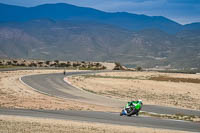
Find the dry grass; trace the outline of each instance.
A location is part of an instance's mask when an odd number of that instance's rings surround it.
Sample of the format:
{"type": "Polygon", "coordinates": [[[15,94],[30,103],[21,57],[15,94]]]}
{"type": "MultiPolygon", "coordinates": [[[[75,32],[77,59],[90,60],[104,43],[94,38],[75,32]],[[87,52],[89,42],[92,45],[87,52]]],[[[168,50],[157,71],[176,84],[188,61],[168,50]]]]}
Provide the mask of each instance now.
{"type": "Polygon", "coordinates": [[[190,83],[192,82],[200,80],[200,75],[194,74],[183,74],[169,73],[147,72],[110,72],[108,73],[100,73],[95,75],[89,76],[83,76],[73,77],[67,78],[71,83],[77,87],[81,88],[94,93],[104,95],[110,97],[119,98],[127,100],[138,99],[143,99],[145,104],[155,104],[167,106],[180,107],[184,108],[200,110],[200,85],[197,83],[190,83]],[[163,81],[157,81],[161,76],[163,81]],[[164,82],[164,77],[168,77],[164,82]],[[155,80],[148,80],[153,79],[155,80]]]}
{"type": "Polygon", "coordinates": [[[19,77],[26,75],[34,74],[53,73],[64,72],[61,70],[25,70],[21,71],[16,71],[0,72],[0,107],[13,108],[37,109],[39,109],[58,110],[62,109],[63,110],[85,110],[106,111],[115,111],[113,112],[119,111],[116,109],[103,106],[99,106],[91,104],[84,103],[82,102],[78,102],[71,100],[66,100],[49,96],[41,94],[37,92],[26,86],[19,81],[19,77]]]}
{"type": "Polygon", "coordinates": [[[185,78],[171,77],[166,76],[162,75],[148,77],[147,75],[147,77],[139,76],[133,77],[117,76],[110,76],[94,75],[83,75],[83,77],[88,78],[101,78],[116,79],[130,79],[134,80],[138,79],[143,80],[147,80],[162,81],[176,82],[180,82],[193,83],[200,83],[200,79],[189,78],[185,78]]]}
{"type": "Polygon", "coordinates": [[[143,112],[141,110],[140,115],[144,115],[147,116],[160,118],[169,119],[181,120],[188,121],[196,122],[200,122],[200,117],[198,116],[191,115],[179,114],[181,113],[170,115],[172,114],[159,114],[155,113],[143,112]]]}
{"type": "Polygon", "coordinates": [[[200,83],[200,79],[187,78],[183,78],[171,77],[163,76],[160,76],[156,77],[150,77],[149,80],[162,81],[178,82],[195,83],[200,83]]]}
{"type": "Polygon", "coordinates": [[[9,116],[2,116],[1,114],[0,119],[0,133],[186,133],[182,131],[169,130],[155,129],[151,128],[147,128],[128,126],[123,126],[107,124],[93,123],[79,122],[50,119],[43,119],[27,117],[9,116]]]}

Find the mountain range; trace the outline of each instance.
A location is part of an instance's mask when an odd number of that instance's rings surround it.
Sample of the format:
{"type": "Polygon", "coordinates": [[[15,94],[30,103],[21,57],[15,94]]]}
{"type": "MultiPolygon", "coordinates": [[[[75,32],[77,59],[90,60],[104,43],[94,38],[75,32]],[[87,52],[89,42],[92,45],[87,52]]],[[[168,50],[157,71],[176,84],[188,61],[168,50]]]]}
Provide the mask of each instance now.
{"type": "Polygon", "coordinates": [[[183,25],[161,16],[151,16],[132,14],[124,12],[110,13],[88,8],[79,7],[67,4],[60,3],[58,4],[47,4],[29,8],[23,7],[0,4],[0,57],[30,58],[45,59],[51,60],[56,59],[64,60],[105,61],[120,62],[125,65],[133,67],[137,66],[148,67],[157,67],[162,66],[168,68],[200,68],[200,23],[195,23],[183,25]]]}

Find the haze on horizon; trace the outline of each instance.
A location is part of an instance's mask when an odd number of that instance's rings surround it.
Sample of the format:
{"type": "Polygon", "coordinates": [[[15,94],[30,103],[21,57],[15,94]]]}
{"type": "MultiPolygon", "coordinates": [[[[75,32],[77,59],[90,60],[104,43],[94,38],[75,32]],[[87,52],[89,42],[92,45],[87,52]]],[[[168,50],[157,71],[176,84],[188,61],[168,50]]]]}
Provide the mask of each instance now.
{"type": "Polygon", "coordinates": [[[93,8],[104,11],[111,12],[126,12],[138,14],[143,14],[151,16],[163,16],[173,20],[181,24],[186,24],[196,22],[200,22],[200,0],[41,0],[28,0],[24,1],[20,0],[0,0],[0,3],[29,7],[50,3],[66,3],[84,7],[88,7],[93,8]]]}

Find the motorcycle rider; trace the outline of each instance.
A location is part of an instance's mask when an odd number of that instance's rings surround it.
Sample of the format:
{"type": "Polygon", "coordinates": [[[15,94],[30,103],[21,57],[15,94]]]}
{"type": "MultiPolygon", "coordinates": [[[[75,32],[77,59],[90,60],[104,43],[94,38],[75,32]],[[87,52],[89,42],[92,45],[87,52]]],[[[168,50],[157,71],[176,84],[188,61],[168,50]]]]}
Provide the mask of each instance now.
{"type": "Polygon", "coordinates": [[[130,116],[134,114],[136,114],[137,117],[139,115],[139,111],[141,110],[143,105],[142,100],[138,100],[136,101],[132,101],[127,103],[125,107],[120,114],[121,116],[124,115],[130,116]],[[127,110],[129,107],[133,106],[134,107],[134,111],[131,115],[129,114],[128,114],[127,110]]]}

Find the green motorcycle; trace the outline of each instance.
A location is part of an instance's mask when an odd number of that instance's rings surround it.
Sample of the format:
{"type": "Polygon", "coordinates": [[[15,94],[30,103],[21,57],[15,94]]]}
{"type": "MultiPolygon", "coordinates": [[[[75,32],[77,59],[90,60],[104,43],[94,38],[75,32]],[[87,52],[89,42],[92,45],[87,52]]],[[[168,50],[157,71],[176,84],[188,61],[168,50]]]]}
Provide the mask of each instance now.
{"type": "Polygon", "coordinates": [[[127,115],[125,116],[130,116],[134,115],[138,116],[139,115],[139,111],[141,110],[143,105],[142,100],[137,100],[139,101],[134,101],[128,102],[122,111],[121,110],[120,116],[127,115]]]}

